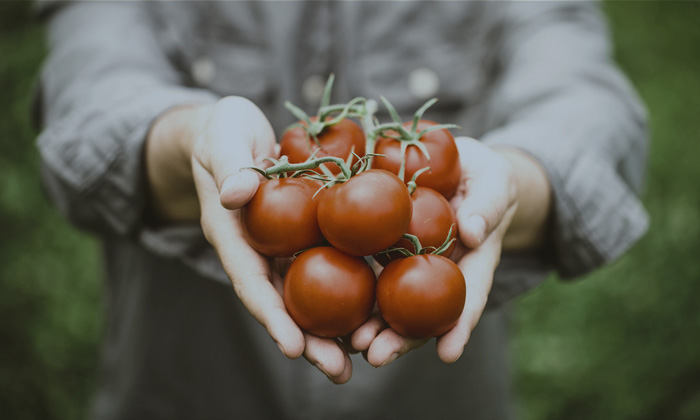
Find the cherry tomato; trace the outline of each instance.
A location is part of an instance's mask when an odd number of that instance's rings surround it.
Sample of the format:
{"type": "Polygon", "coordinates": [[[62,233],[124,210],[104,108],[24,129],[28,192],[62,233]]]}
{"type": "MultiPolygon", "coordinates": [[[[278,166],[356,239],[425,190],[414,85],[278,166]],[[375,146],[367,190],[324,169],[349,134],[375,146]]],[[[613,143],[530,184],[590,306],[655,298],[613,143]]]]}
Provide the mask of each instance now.
{"type": "Polygon", "coordinates": [[[380,274],[377,284],[377,303],[384,319],[390,327],[403,336],[411,338],[425,338],[439,336],[450,330],[457,322],[463,310],[466,298],[466,286],[464,276],[456,264],[443,256],[428,254],[409,257],[391,262],[380,274]]]}
{"type": "Polygon", "coordinates": [[[374,306],[375,296],[376,278],[373,271],[364,259],[347,255],[331,247],[319,247],[302,252],[291,264],[285,277],[284,292],[285,305],[292,319],[303,329],[315,335],[323,337],[338,337],[350,334],[367,320],[374,306]]]}
{"type": "Polygon", "coordinates": [[[374,254],[394,244],[406,231],[410,223],[412,211],[411,199],[407,188],[395,174],[382,170],[371,169],[355,176],[346,182],[333,186],[325,191],[324,195],[319,199],[318,220],[319,226],[325,238],[335,247],[348,254],[356,256],[365,256],[374,254]]]}
{"type": "Polygon", "coordinates": [[[307,178],[281,178],[264,181],[259,187],[255,195],[241,211],[241,219],[244,233],[250,245],[260,253],[272,257],[290,257],[298,251],[323,243],[323,238],[317,222],[317,202],[313,197],[317,190],[321,188],[321,184],[307,178]]]}
{"type": "MultiPolygon", "coordinates": [[[[452,228],[451,238],[457,238],[457,223],[455,213],[448,201],[440,194],[433,189],[418,186],[411,196],[413,204],[413,212],[407,233],[417,236],[423,248],[433,247],[437,248],[446,241],[448,234],[452,228]]],[[[394,259],[406,258],[399,252],[375,254],[375,259],[384,266],[394,259]]],[[[404,248],[412,252],[416,251],[409,240],[402,238],[391,247],[397,247],[404,248]]],[[[450,257],[456,244],[454,243],[440,255],[450,257]]]]}
{"type": "MultiPolygon", "coordinates": [[[[424,144],[430,157],[430,161],[416,146],[409,146],[406,151],[406,161],[404,181],[407,182],[411,180],[415,172],[429,166],[431,170],[419,176],[416,182],[419,185],[431,188],[437,191],[448,199],[454,195],[460,182],[461,170],[458,152],[453,136],[446,128],[427,133],[421,137],[419,141],[424,144]]],[[[375,148],[375,153],[385,155],[387,157],[374,157],[373,168],[387,170],[398,175],[400,168],[401,147],[399,141],[385,137],[380,137],[377,141],[375,148]]],[[[438,123],[426,120],[420,120],[417,127],[418,132],[438,123]]],[[[403,124],[407,129],[411,129],[412,121],[403,124]]]]}
{"type": "MultiPolygon", "coordinates": [[[[325,128],[317,137],[321,146],[320,151],[318,146],[307,134],[303,127],[296,127],[286,131],[280,141],[280,154],[288,157],[290,163],[300,163],[306,161],[314,151],[318,150],[315,157],[335,156],[346,160],[353,152],[361,157],[365,155],[365,136],[361,127],[352,120],[345,118],[335,125],[325,128]]],[[[335,163],[324,163],[334,174],[340,173],[340,169],[335,163]]],[[[322,173],[320,169],[315,172],[322,173]]],[[[317,120],[313,116],[312,121],[317,120]]]]}

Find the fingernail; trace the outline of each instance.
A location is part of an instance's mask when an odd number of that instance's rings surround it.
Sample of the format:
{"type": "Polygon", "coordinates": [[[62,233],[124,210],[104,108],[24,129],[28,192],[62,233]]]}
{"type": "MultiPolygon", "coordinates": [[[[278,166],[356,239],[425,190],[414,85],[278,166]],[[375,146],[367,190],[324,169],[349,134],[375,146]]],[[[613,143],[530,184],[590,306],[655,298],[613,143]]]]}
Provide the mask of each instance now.
{"type": "Polygon", "coordinates": [[[256,175],[250,171],[240,171],[240,172],[229,175],[224,181],[221,188],[222,193],[226,191],[231,188],[244,186],[252,180],[256,175]]]}
{"type": "Polygon", "coordinates": [[[471,232],[480,244],[485,239],[486,231],[486,226],[484,218],[477,214],[475,214],[470,216],[467,220],[466,226],[468,231],[471,232]]]}
{"type": "Polygon", "coordinates": [[[380,365],[380,367],[386,366],[396,360],[400,355],[399,353],[393,353],[385,362],[380,365]]]}
{"type": "Polygon", "coordinates": [[[245,205],[255,193],[256,189],[252,188],[258,181],[257,174],[253,173],[250,171],[244,171],[229,176],[225,179],[221,187],[220,192],[221,201],[224,206],[228,208],[236,208],[245,205]]]}

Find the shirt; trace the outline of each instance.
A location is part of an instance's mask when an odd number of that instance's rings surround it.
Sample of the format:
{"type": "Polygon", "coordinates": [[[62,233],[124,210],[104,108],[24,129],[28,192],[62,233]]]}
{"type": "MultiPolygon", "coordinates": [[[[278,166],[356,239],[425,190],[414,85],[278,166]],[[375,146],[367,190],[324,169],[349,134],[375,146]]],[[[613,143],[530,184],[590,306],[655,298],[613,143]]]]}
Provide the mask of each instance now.
{"type": "Polygon", "coordinates": [[[49,22],[50,53],[43,69],[38,97],[44,128],[38,140],[45,187],[59,209],[75,224],[103,237],[108,271],[108,324],[103,360],[104,373],[95,408],[95,418],[216,418],[238,413],[243,418],[387,418],[411,416],[470,412],[474,418],[508,418],[508,386],[505,358],[505,312],[495,310],[484,316],[460,363],[444,367],[427,345],[385,369],[372,370],[359,360],[351,384],[333,388],[300,361],[285,360],[234,297],[215,254],[196,225],[153,228],[145,222],[146,195],[143,162],[144,140],[153,121],[166,110],[179,105],[211,102],[225,95],[241,95],[254,101],[269,118],[278,134],[294,120],[282,103],[288,99],[312,113],[319,99],[318,86],[331,71],[337,75],[332,102],[385,95],[405,118],[432,95],[440,99],[425,117],[463,127],[456,135],[470,135],[490,145],[513,145],[534,157],[546,171],[553,193],[551,252],[503,255],[487,305],[493,309],[537,285],[552,270],[565,279],[578,277],[619,257],[645,232],[649,219],[639,200],[646,155],[646,114],[636,94],[612,61],[608,31],[596,3],[581,2],[45,2],[40,7],[49,22]]]}

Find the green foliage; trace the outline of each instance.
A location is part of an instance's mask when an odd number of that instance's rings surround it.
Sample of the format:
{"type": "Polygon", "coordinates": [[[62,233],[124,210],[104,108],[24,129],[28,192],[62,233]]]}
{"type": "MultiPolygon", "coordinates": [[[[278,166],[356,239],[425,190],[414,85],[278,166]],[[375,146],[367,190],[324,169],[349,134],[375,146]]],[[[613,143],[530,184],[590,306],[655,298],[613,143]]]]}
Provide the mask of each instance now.
{"type": "MultiPolygon", "coordinates": [[[[518,400],[525,420],[570,419],[669,419],[688,420],[700,418],[700,311],[696,310],[700,297],[700,191],[700,167],[694,160],[700,128],[699,108],[700,30],[700,2],[611,2],[604,4],[612,25],[618,60],[637,88],[650,109],[652,138],[645,204],[653,219],[649,233],[628,255],[615,264],[579,281],[564,283],[551,279],[516,304],[513,346],[518,400]]],[[[29,121],[32,88],[44,53],[42,28],[31,19],[31,4],[26,2],[0,2],[0,256],[0,412],[5,419],[84,419],[94,385],[101,320],[99,251],[97,242],[68,226],[46,201],[40,189],[36,134],[29,121]]]]}
{"type": "Polygon", "coordinates": [[[32,92],[40,62],[44,55],[43,31],[31,18],[31,4],[27,2],[1,2],[0,7],[0,114],[0,344],[0,412],[3,418],[18,419],[69,419],[84,418],[94,381],[101,314],[97,243],[78,233],[64,222],[47,202],[40,189],[38,159],[34,144],[37,133],[29,121],[32,92]]]}
{"type": "Polygon", "coordinates": [[[518,302],[513,347],[517,376],[516,388],[525,420],[570,419],[690,420],[700,418],[700,313],[697,309],[700,298],[700,190],[697,186],[700,170],[694,158],[700,129],[698,116],[700,84],[700,58],[697,48],[700,43],[700,2],[609,2],[604,5],[613,29],[617,60],[636,86],[647,105],[650,115],[651,141],[647,187],[644,201],[653,221],[648,234],[628,255],[615,264],[581,280],[565,284],[553,279],[518,302]]]}

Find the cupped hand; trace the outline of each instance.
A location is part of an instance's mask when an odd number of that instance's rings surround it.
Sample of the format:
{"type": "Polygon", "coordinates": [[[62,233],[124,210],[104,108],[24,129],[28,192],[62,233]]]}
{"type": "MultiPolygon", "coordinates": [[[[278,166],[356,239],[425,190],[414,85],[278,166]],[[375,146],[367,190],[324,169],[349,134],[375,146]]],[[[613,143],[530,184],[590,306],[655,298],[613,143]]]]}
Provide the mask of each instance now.
{"type": "Polygon", "coordinates": [[[292,319],[286,310],[282,296],[281,277],[276,261],[266,258],[250,247],[244,237],[240,221],[240,209],[255,195],[261,179],[257,172],[240,169],[253,166],[264,167],[264,158],[276,156],[276,144],[274,132],[262,111],[249,100],[237,96],[220,99],[216,104],[183,108],[169,113],[160,118],[152,129],[147,147],[147,158],[149,178],[155,208],[163,219],[173,221],[188,219],[192,214],[199,214],[202,229],[207,239],[215,249],[238,297],[249,312],[260,322],[287,357],[296,358],[302,355],[335,383],[347,382],[353,370],[345,346],[337,340],[323,339],[304,333],[292,319]],[[171,151],[174,144],[191,168],[189,182],[184,170],[176,164],[178,154],[171,151]],[[187,195],[185,186],[193,181],[197,202],[187,195]],[[181,210],[168,213],[171,203],[181,210]]]}
{"type": "MultiPolygon", "coordinates": [[[[517,184],[513,168],[508,159],[489,147],[471,138],[457,137],[456,141],[459,151],[462,173],[462,179],[457,193],[450,202],[456,210],[459,232],[458,246],[451,257],[459,266],[465,277],[467,292],[464,309],[456,325],[449,331],[436,339],[438,356],[444,363],[452,363],[459,359],[485,307],[493,279],[493,274],[500,260],[503,239],[514,216],[518,203],[517,184]]],[[[404,338],[386,325],[378,313],[356,330],[351,339],[352,347],[364,352],[369,363],[377,367],[387,365],[409,351],[425,344],[429,340],[404,338]]]]}

